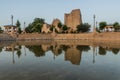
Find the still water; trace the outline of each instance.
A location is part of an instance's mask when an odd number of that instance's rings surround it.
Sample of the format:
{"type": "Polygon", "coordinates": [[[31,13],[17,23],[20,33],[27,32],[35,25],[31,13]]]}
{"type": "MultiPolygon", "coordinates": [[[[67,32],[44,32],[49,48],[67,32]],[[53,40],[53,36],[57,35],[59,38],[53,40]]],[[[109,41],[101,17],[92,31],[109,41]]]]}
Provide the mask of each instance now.
{"type": "Polygon", "coordinates": [[[111,47],[107,46],[107,47],[102,46],[80,45],[67,44],[61,45],[53,44],[49,44],[45,43],[47,44],[37,44],[31,45],[21,44],[23,45],[13,44],[5,45],[0,47],[0,80],[120,80],[120,46],[114,47],[115,46],[111,47]]]}

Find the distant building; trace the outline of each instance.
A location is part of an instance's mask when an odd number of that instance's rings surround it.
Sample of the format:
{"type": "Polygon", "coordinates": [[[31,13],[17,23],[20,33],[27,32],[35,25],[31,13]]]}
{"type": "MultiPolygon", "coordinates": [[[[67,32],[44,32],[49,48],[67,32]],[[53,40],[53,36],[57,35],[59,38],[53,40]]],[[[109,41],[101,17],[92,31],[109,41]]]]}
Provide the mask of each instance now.
{"type": "Polygon", "coordinates": [[[105,26],[105,28],[104,28],[106,32],[114,32],[114,27],[112,26],[105,26]]]}
{"type": "Polygon", "coordinates": [[[59,33],[61,29],[58,27],[58,24],[62,22],[58,19],[54,19],[52,23],[52,24],[59,33]]]}
{"type": "Polygon", "coordinates": [[[17,26],[13,25],[5,25],[4,28],[4,32],[7,33],[17,33],[17,26]]]}
{"type": "Polygon", "coordinates": [[[42,31],[40,32],[45,33],[50,33],[51,32],[50,29],[51,26],[50,25],[45,23],[44,25],[43,23],[42,31]]]}
{"type": "Polygon", "coordinates": [[[72,10],[72,12],[68,14],[65,14],[64,17],[64,24],[69,27],[70,27],[70,31],[76,31],[76,28],[78,24],[79,26],[82,22],[82,16],[80,10],[81,9],[74,9],[76,10],[72,10]]]}

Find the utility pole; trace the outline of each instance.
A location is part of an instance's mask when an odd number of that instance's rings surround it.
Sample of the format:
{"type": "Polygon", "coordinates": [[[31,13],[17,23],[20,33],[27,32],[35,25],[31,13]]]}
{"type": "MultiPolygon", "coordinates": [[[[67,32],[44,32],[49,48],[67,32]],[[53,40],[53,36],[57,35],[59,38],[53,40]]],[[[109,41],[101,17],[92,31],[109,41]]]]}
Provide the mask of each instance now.
{"type": "Polygon", "coordinates": [[[11,24],[13,27],[13,15],[11,15],[11,24]]]}
{"type": "Polygon", "coordinates": [[[25,29],[26,23],[24,21],[24,31],[25,29]]]}
{"type": "Polygon", "coordinates": [[[26,25],[26,22],[24,22],[24,26],[23,33],[26,33],[25,29],[26,25]]]}
{"type": "Polygon", "coordinates": [[[94,13],[93,17],[94,21],[93,30],[94,33],[96,28],[95,25],[95,19],[96,17],[94,13]]]}

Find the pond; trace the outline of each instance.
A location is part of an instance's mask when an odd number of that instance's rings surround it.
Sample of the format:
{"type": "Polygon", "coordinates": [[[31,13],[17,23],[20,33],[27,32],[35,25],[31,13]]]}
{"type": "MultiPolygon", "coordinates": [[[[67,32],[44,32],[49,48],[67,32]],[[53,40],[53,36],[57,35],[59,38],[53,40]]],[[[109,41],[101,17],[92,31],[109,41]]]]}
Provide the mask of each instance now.
{"type": "Polygon", "coordinates": [[[22,44],[10,44],[4,45],[0,47],[0,80],[120,80],[120,46],[115,47],[115,46],[110,47],[108,46],[100,46],[88,45],[60,44],[51,44],[47,43],[41,44],[34,44],[29,45],[24,43],[22,44]]]}

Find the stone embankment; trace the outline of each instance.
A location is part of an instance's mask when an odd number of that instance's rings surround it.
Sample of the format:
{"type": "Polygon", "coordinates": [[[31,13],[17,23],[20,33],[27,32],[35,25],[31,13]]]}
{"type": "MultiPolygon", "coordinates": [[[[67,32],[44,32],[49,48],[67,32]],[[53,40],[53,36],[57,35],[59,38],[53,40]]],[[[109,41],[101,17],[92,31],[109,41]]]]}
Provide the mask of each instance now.
{"type": "Polygon", "coordinates": [[[50,34],[45,34],[33,33],[29,34],[31,33],[21,34],[16,37],[14,37],[4,33],[5,34],[0,34],[0,41],[8,41],[12,40],[21,41],[36,40],[85,40],[90,41],[94,42],[92,41],[97,42],[102,42],[102,41],[106,42],[104,41],[109,42],[120,42],[120,32],[107,32],[103,33],[86,33],[72,34],[52,34],[54,33],[50,34]]]}
{"type": "Polygon", "coordinates": [[[28,34],[20,34],[17,39],[18,40],[82,40],[95,41],[93,42],[97,41],[101,41],[99,42],[104,41],[110,41],[111,42],[115,41],[116,42],[120,42],[120,32],[106,32],[102,33],[86,33],[72,34],[40,34],[36,33],[28,34]]]}
{"type": "Polygon", "coordinates": [[[15,41],[17,39],[13,37],[6,33],[2,33],[1,35],[0,33],[0,41],[15,41]]]}
{"type": "Polygon", "coordinates": [[[50,34],[45,34],[33,33],[28,33],[24,34],[20,34],[17,38],[17,40],[23,41],[21,40],[25,41],[24,40],[26,41],[27,40],[44,40],[51,39],[49,40],[53,39],[52,35],[50,34]]]}

